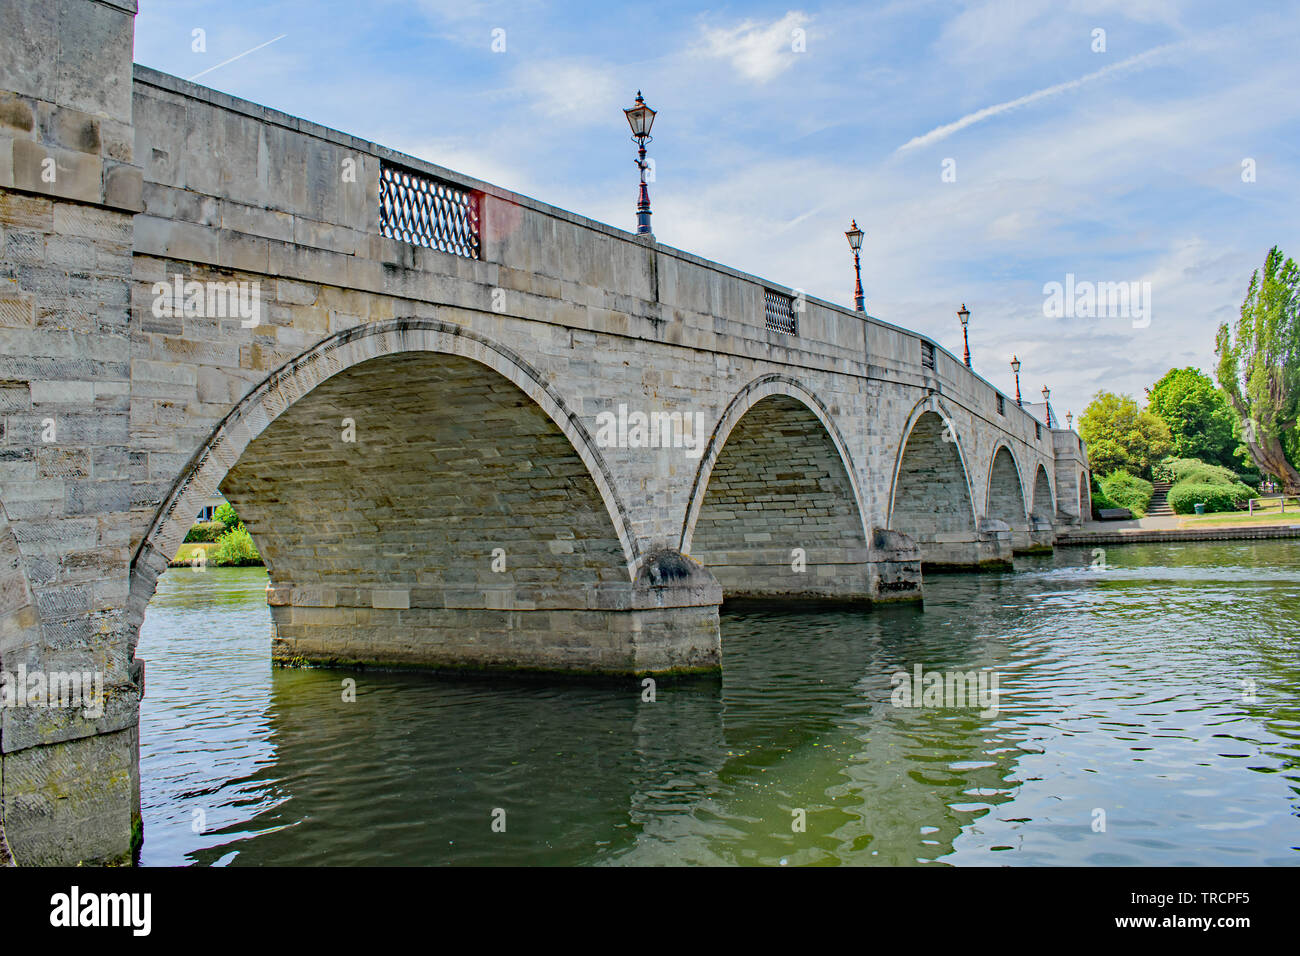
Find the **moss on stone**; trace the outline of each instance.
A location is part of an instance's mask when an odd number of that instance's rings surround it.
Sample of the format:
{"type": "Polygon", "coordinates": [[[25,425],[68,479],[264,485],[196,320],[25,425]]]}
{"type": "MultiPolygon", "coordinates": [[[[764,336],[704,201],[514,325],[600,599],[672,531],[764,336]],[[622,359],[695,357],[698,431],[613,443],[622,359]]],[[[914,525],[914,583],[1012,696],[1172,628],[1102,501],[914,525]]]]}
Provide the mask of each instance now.
{"type": "Polygon", "coordinates": [[[715,680],[721,677],[721,665],[684,665],[661,670],[627,669],[611,669],[594,671],[571,668],[542,668],[534,666],[499,663],[484,664],[474,663],[434,665],[398,662],[388,662],[351,658],[333,658],[311,659],[297,656],[289,660],[275,659],[272,663],[277,667],[389,672],[403,672],[460,677],[502,677],[516,680],[573,682],[586,684],[621,683],[630,679],[640,680],[648,676],[661,683],[690,680],[715,680]]]}

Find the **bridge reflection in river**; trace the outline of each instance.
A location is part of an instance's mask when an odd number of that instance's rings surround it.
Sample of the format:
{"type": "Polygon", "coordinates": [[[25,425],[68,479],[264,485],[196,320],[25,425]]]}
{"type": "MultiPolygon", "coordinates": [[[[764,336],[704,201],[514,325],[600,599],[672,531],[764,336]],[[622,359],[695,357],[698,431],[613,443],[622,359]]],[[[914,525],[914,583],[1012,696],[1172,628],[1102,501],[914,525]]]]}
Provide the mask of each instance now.
{"type": "Polygon", "coordinates": [[[596,686],[538,681],[450,681],[425,675],[270,669],[270,629],[260,568],[168,572],[146,619],[142,648],[151,665],[141,733],[146,864],[733,863],[910,863],[1297,864],[1300,715],[1294,692],[1300,677],[1288,636],[1300,608],[1300,561],[1285,542],[1111,548],[1106,571],[1091,568],[1089,551],[1061,549],[1055,557],[1017,559],[1016,574],[937,578],[924,606],[857,611],[726,610],[722,626],[726,665],[721,680],[659,686],[655,703],[643,702],[640,684],[596,686]],[[918,663],[931,670],[992,668],[1001,674],[999,714],[984,719],[973,710],[899,710],[889,705],[890,675],[918,663]],[[792,832],[794,809],[807,810],[807,832],[792,832]],[[357,703],[343,702],[343,681],[357,679],[357,703]],[[495,808],[506,810],[506,832],[491,830],[495,808]],[[1254,680],[1254,701],[1243,698],[1242,678],[1254,680]],[[1098,808],[1106,811],[1106,831],[1093,830],[1098,808]]]}

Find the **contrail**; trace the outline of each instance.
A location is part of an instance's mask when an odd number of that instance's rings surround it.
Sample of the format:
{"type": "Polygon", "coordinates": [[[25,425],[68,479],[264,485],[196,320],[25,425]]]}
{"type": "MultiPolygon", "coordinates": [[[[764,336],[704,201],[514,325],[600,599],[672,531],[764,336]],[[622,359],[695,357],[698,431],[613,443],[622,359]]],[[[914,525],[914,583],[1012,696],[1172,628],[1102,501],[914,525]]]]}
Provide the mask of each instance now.
{"type": "Polygon", "coordinates": [[[1182,44],[1166,44],[1136,55],[1079,78],[1036,91],[1016,99],[982,109],[912,139],[898,148],[896,153],[937,142],[963,129],[989,118],[1022,106],[1072,90],[1105,76],[1137,66],[1182,44]]]}
{"type": "Polygon", "coordinates": [[[192,81],[208,73],[269,45],[277,41],[288,34],[282,34],[257,46],[191,76],[187,80],[192,81]]]}

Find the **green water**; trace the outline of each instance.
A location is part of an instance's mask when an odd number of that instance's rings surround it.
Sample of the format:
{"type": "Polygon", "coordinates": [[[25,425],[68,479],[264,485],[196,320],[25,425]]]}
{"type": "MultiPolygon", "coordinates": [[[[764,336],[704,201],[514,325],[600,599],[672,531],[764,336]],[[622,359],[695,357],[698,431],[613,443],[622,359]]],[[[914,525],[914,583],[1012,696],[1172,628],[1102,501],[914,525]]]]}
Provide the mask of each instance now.
{"type": "Polygon", "coordinates": [[[1019,560],[1011,574],[931,577],[924,609],[722,613],[722,681],[659,686],[651,704],[637,681],[617,686],[270,668],[264,569],[169,570],[145,620],[139,652],[149,663],[141,732],[144,864],[619,864],[1296,865],[1300,860],[1300,548],[1288,541],[1111,547],[1099,569],[1091,552],[1065,548],[1052,557],[1019,560]],[[890,675],[918,664],[928,671],[982,670],[999,674],[998,713],[981,716],[976,708],[896,708],[890,675]],[[356,702],[344,701],[345,678],[356,678],[356,702]]]}

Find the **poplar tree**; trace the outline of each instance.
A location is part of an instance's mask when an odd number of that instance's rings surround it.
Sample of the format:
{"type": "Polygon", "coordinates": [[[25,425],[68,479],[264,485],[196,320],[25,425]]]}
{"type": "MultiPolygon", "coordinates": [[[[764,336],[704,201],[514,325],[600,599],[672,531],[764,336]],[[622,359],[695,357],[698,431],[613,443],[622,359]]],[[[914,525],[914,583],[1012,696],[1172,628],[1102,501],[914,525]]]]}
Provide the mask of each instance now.
{"type": "Polygon", "coordinates": [[[1300,409],[1300,268],[1276,246],[1268,251],[1262,272],[1253,272],[1234,332],[1225,323],[1218,329],[1216,349],[1219,360],[1216,376],[1238,418],[1238,431],[1259,471],[1278,477],[1286,494],[1300,494],[1300,474],[1295,466],[1297,413],[1300,409]]]}

